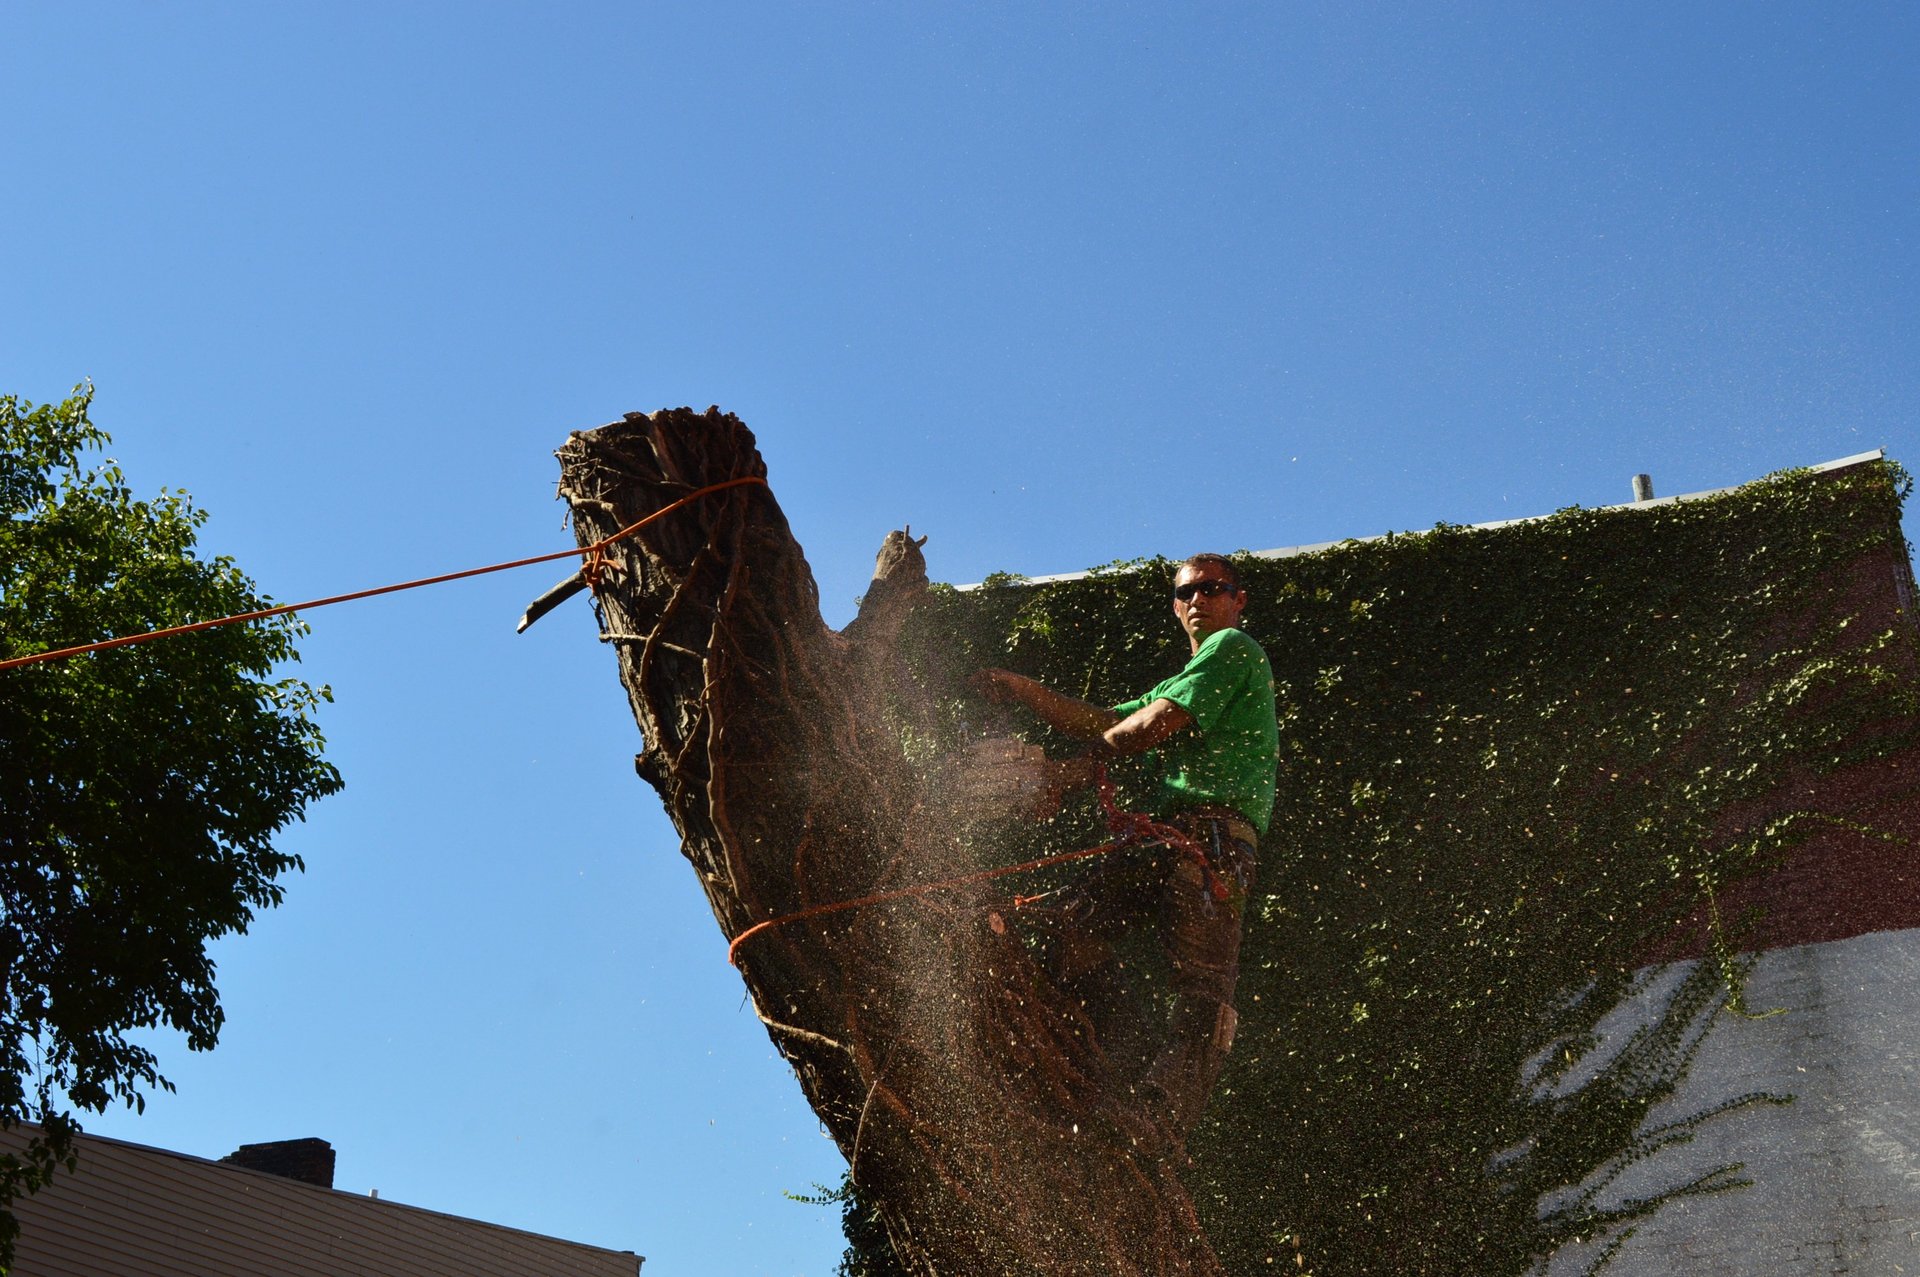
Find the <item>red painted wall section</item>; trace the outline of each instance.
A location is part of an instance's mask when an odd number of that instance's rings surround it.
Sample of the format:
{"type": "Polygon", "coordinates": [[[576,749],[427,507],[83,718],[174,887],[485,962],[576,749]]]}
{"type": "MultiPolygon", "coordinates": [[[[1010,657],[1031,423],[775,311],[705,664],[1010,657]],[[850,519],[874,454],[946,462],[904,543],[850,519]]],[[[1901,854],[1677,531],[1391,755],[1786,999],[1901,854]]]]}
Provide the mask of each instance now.
{"type": "MultiPolygon", "coordinates": [[[[1808,810],[1875,831],[1870,834],[1836,826],[1817,832],[1776,872],[1727,894],[1721,903],[1726,917],[1757,904],[1765,915],[1748,947],[1761,950],[1845,939],[1873,932],[1920,927],[1920,747],[1891,758],[1849,767],[1808,784],[1802,792],[1782,795],[1782,807],[1808,810]]],[[[1903,540],[1857,559],[1842,585],[1838,604],[1864,638],[1897,629],[1920,641],[1915,615],[1913,573],[1903,540]]],[[[1916,648],[1911,641],[1904,650],[1911,661],[1916,648]]]]}

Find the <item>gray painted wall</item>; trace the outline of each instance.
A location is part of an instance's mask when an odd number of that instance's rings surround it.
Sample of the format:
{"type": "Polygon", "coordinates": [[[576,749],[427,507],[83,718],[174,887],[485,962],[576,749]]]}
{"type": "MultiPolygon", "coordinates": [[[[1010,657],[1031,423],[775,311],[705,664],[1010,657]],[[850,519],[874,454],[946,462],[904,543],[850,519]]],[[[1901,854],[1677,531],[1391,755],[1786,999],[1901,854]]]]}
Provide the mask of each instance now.
{"type": "MultiPolygon", "coordinates": [[[[1666,1152],[1621,1180],[1614,1196],[1629,1198],[1724,1162],[1744,1162],[1752,1188],[1673,1203],[1638,1229],[1606,1273],[1629,1277],[1868,1277],[1920,1273],[1920,928],[1771,951],[1761,957],[1748,989],[1748,1005],[1754,1012],[1783,1008],[1785,1013],[1754,1021],[1721,1014],[1668,1116],[1678,1117],[1750,1090],[1791,1093],[1795,1103],[1742,1110],[1706,1125],[1692,1143],[1666,1152]]],[[[1574,1277],[1591,1256],[1563,1253],[1547,1268],[1552,1277],[1574,1277]]]]}

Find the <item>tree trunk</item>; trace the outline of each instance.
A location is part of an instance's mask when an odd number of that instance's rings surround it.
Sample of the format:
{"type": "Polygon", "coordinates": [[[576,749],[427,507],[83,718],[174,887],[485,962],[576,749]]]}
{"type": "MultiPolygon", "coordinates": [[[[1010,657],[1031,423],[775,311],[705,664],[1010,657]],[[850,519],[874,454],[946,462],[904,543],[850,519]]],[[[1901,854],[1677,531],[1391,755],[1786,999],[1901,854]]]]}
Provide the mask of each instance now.
{"type": "MultiPolygon", "coordinates": [[[[915,1274],[1221,1274],[1175,1168],[1180,1158],[1093,1039],[1081,1008],[1057,989],[1015,936],[989,923],[992,887],[947,890],[789,921],[757,932],[741,945],[737,961],[758,1012],[867,1196],[878,1204],[900,1259],[915,1274]]],[[[923,557],[906,533],[889,533],[858,618],[839,634],[822,622],[814,578],[769,488],[743,485],[706,496],[615,544],[596,593],[603,638],[611,642],[645,743],[636,768],[660,794],[724,934],[731,938],[769,919],[967,872],[937,768],[908,759],[903,742],[918,714],[895,646],[906,615],[927,584],[923,557]]],[[[558,454],[580,544],[589,545],[700,487],[766,472],[749,430],[732,415],[683,409],[640,415],[571,437],[558,454]]]]}

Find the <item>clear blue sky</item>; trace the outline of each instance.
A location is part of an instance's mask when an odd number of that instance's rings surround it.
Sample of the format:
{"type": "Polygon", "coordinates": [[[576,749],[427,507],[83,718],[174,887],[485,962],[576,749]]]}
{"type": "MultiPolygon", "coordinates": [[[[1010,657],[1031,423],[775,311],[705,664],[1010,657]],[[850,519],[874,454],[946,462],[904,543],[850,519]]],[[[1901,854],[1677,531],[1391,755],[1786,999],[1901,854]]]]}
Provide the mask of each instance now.
{"type": "MultiPolygon", "coordinates": [[[[214,513],[203,538],[285,602],[566,547],[550,452],[572,431],[659,406],[720,404],[753,426],[836,625],[849,617],[884,531],[911,522],[940,580],[1069,570],[1126,556],[1296,544],[1623,501],[1637,470],[1673,494],[1877,448],[1919,464],[1920,10],[1908,4],[1044,4],[9,3],[1,5],[0,391],[53,400],[85,377],[135,488],[184,487],[214,513]]],[[[313,614],[303,673],[337,695],[323,722],[348,788],[286,837],[308,864],[281,908],[217,951],[229,1025],[212,1055],[161,1046],[179,1094],[88,1123],[96,1132],[215,1157],[244,1142],[317,1134],[339,1148],[339,1187],[649,1255],[646,1274],[829,1274],[839,1250],[836,1214],[782,1198],[842,1169],[750,1010],[670,827],[630,766],[638,738],[584,605],[514,635],[520,607],[559,574],[535,569],[313,614]]]]}

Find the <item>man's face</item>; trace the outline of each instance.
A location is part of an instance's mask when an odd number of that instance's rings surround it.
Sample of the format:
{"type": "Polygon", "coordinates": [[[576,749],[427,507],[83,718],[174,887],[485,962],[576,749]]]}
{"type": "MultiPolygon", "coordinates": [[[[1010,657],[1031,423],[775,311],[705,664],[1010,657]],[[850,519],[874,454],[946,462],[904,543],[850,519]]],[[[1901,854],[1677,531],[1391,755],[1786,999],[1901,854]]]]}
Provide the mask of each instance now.
{"type": "Polygon", "coordinates": [[[1246,592],[1230,585],[1224,572],[1215,564],[1182,565],[1175,579],[1174,614],[1196,648],[1206,637],[1219,630],[1237,627],[1246,602],[1246,592]]]}

